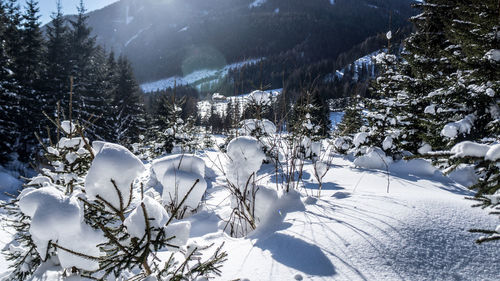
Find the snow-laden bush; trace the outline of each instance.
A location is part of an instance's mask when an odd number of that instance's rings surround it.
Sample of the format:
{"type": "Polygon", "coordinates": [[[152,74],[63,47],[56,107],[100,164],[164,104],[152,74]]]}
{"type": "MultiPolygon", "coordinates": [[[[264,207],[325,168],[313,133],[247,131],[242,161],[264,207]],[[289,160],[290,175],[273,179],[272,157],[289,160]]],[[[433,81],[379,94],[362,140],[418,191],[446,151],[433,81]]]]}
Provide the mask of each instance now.
{"type": "Polygon", "coordinates": [[[179,218],[183,217],[186,212],[195,210],[199,205],[207,187],[207,183],[204,178],[205,174],[205,164],[203,159],[194,155],[184,154],[163,157],[154,161],[152,165],[152,168],[156,177],[163,186],[162,198],[164,203],[171,212],[178,209],[177,216],[179,218]]]}
{"type": "Polygon", "coordinates": [[[354,160],[354,165],[358,167],[369,169],[377,169],[384,170],[388,169],[388,165],[392,163],[392,158],[387,156],[384,151],[376,147],[372,147],[367,150],[366,154],[359,157],[354,160]]]}
{"type": "Polygon", "coordinates": [[[256,182],[256,175],[266,157],[263,151],[260,143],[256,138],[245,136],[233,139],[229,144],[227,148],[227,154],[228,160],[225,169],[228,187],[231,193],[231,205],[233,210],[227,222],[225,229],[232,237],[240,237],[245,235],[250,231],[256,228],[258,223],[266,212],[270,202],[277,198],[276,191],[263,188],[258,186],[256,182]]]}
{"type": "Polygon", "coordinates": [[[247,119],[240,122],[240,128],[238,131],[240,135],[245,136],[253,136],[258,139],[264,136],[271,136],[275,134],[277,130],[275,124],[270,121],[266,119],[259,120],[257,119],[247,119]]]}
{"type": "MultiPolygon", "coordinates": [[[[97,142],[91,147],[80,130],[79,137],[68,135],[63,137],[53,146],[45,147],[51,169],[44,169],[43,173],[31,179],[18,197],[3,207],[7,210],[17,233],[7,247],[7,259],[11,261],[12,270],[6,280],[25,280],[46,263],[57,265],[66,270],[66,274],[101,280],[126,278],[142,279],[148,276],[172,280],[193,279],[219,273],[220,264],[225,260],[226,255],[219,247],[212,256],[202,262],[200,248],[187,249],[190,227],[189,222],[174,222],[175,213],[170,216],[159,202],[143,193],[142,184],[136,179],[146,170],[141,161],[125,148],[116,144],[97,142]],[[167,260],[156,259],[158,251],[171,252],[171,257],[167,260]],[[79,163],[78,170],[68,163],[79,163]],[[74,156],[68,157],[73,151],[77,151],[74,156]],[[136,199],[137,194],[141,194],[141,200],[136,199]],[[180,251],[180,255],[174,254],[180,251]]],[[[73,133],[71,122],[61,124],[61,131],[73,133]]],[[[80,127],[75,123],[75,131],[80,127]]]]}
{"type": "MultiPolygon", "coordinates": [[[[498,184],[500,180],[500,144],[496,143],[480,143],[469,141],[464,141],[453,146],[449,152],[438,155],[438,157],[448,157],[453,165],[447,171],[451,177],[455,178],[462,183],[469,184],[469,188],[476,191],[476,195],[472,199],[479,202],[473,207],[490,208],[494,210],[490,214],[500,215],[500,185],[498,184]]],[[[470,231],[485,234],[481,237],[475,242],[480,243],[496,240],[500,240],[500,226],[494,230],[474,229],[470,231]]]]}
{"type": "Polygon", "coordinates": [[[31,218],[29,232],[32,236],[36,249],[42,260],[46,260],[51,244],[57,249],[57,256],[63,268],[69,268],[76,267],[83,270],[89,271],[93,271],[99,268],[98,258],[104,254],[100,251],[98,245],[104,242],[104,236],[101,231],[95,230],[83,222],[83,206],[78,200],[76,196],[67,196],[54,186],[35,189],[23,194],[19,198],[19,208],[25,215],[31,218]],[[80,255],[75,255],[71,252],[79,252],[95,259],[91,259],[80,255]]]}
{"type": "Polygon", "coordinates": [[[252,137],[239,137],[232,140],[229,144],[227,150],[227,155],[229,159],[227,167],[227,172],[228,180],[236,186],[241,191],[245,190],[252,179],[260,168],[264,159],[266,157],[258,140],[252,137]]]}

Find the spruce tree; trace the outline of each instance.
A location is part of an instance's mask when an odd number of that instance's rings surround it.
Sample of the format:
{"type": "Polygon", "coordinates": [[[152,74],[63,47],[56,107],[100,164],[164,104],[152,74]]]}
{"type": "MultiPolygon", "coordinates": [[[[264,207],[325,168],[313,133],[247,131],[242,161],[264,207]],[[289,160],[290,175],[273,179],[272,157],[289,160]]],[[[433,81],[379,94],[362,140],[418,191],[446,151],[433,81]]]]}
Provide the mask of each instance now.
{"type": "Polygon", "coordinates": [[[18,101],[16,93],[13,91],[16,87],[16,83],[13,75],[11,61],[7,48],[8,46],[6,32],[9,24],[9,20],[3,1],[0,1],[0,164],[3,164],[9,160],[10,160],[10,154],[14,152],[14,148],[17,138],[19,137],[18,132],[19,129],[16,121],[18,106],[18,101]]]}
{"type": "MultiPolygon", "coordinates": [[[[144,106],[140,99],[141,91],[135,79],[131,65],[125,57],[120,56],[115,66],[116,75],[115,86],[112,93],[114,111],[113,126],[113,133],[115,136],[115,141],[124,145],[130,145],[140,140],[139,136],[145,132],[145,127],[144,106]]],[[[115,65],[114,61],[110,59],[108,63],[112,66],[115,65]]]]}
{"type": "Polygon", "coordinates": [[[74,90],[75,94],[73,108],[76,114],[76,118],[82,121],[84,125],[90,129],[86,130],[91,138],[105,140],[106,138],[106,124],[109,117],[109,92],[104,79],[107,74],[105,62],[107,58],[103,49],[96,46],[96,41],[95,37],[91,36],[91,29],[87,23],[88,16],[85,14],[86,10],[82,0],[78,8],[78,14],[75,20],[70,20],[72,29],[70,33],[70,43],[69,47],[71,74],[74,78],[74,90]]]}
{"type": "Polygon", "coordinates": [[[15,64],[15,77],[19,84],[20,106],[19,117],[18,115],[21,138],[20,140],[21,144],[22,159],[26,160],[33,155],[39,142],[33,133],[41,134],[45,128],[44,124],[46,124],[43,114],[43,105],[46,104],[46,98],[41,94],[40,87],[40,83],[44,70],[43,57],[45,53],[44,46],[45,42],[40,28],[38,2],[32,0],[28,0],[26,4],[25,12],[22,17],[21,41],[19,47],[19,55],[16,59],[15,64]]]}
{"type": "Polygon", "coordinates": [[[45,62],[46,66],[46,70],[44,74],[43,89],[42,89],[47,99],[47,104],[48,108],[45,109],[49,116],[56,116],[55,112],[56,108],[55,104],[60,101],[60,108],[68,114],[70,97],[68,96],[70,85],[69,45],[69,32],[62,10],[61,1],[57,1],[57,10],[52,16],[52,21],[46,26],[48,42],[47,43],[47,54],[45,62]]]}

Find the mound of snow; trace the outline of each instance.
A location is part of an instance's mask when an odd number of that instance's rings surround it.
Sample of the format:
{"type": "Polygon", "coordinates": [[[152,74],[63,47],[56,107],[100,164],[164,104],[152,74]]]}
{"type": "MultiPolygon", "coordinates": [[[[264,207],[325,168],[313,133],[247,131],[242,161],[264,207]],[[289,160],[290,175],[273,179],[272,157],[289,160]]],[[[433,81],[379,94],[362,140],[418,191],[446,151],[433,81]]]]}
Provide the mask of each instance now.
{"type": "Polygon", "coordinates": [[[146,212],[150,227],[161,228],[165,226],[169,219],[169,215],[168,214],[162,205],[152,198],[148,196],[145,196],[141,203],[131,212],[129,216],[125,219],[124,224],[127,228],[127,232],[133,237],[137,238],[142,239],[146,233],[146,219],[144,214],[144,210],[146,212]]]}
{"type": "Polygon", "coordinates": [[[383,150],[390,150],[388,149],[392,148],[393,144],[393,138],[389,136],[387,136],[384,140],[382,144],[383,148],[383,150]]]}
{"type": "Polygon", "coordinates": [[[259,128],[262,133],[269,135],[274,135],[277,131],[276,127],[273,122],[270,121],[266,119],[259,120],[257,119],[247,119],[240,122],[241,129],[240,127],[239,131],[239,135],[252,135],[250,134],[259,128]]]}
{"type": "Polygon", "coordinates": [[[163,202],[168,205],[172,204],[178,206],[183,199],[188,195],[181,207],[181,209],[186,207],[192,210],[197,208],[207,188],[207,183],[204,178],[200,175],[192,172],[175,169],[166,171],[161,182],[163,186],[163,195],[162,193],[163,202]],[[200,182],[196,183],[197,179],[200,182]],[[190,193],[191,188],[193,188],[190,193]]]}
{"type": "Polygon", "coordinates": [[[441,172],[432,165],[429,161],[422,159],[413,159],[408,161],[402,160],[395,162],[390,165],[390,171],[398,173],[402,175],[412,175],[420,177],[431,177],[441,175],[441,172]]]}
{"type": "Polygon", "coordinates": [[[500,49],[492,49],[486,53],[485,56],[486,59],[493,63],[497,63],[500,62],[500,49]]]}
{"type": "Polygon", "coordinates": [[[227,153],[229,160],[227,164],[227,174],[228,180],[239,188],[244,189],[249,178],[259,170],[262,164],[262,162],[266,157],[258,140],[252,137],[242,136],[234,139],[228,144],[227,153]]]}
{"type": "Polygon", "coordinates": [[[495,144],[497,145],[493,145],[487,152],[485,156],[485,160],[494,161],[498,161],[496,160],[500,159],[500,144],[495,144]]]}
{"type": "Polygon", "coordinates": [[[61,122],[61,127],[66,134],[72,134],[76,132],[76,128],[74,122],[71,122],[67,120],[61,122]]]}
{"type": "Polygon", "coordinates": [[[121,209],[130,203],[131,192],[132,184],[136,177],[137,177],[146,170],[141,160],[124,147],[116,144],[105,143],[93,161],[91,167],[85,180],[85,189],[87,194],[90,199],[97,199],[97,195],[117,209],[121,209]],[[116,188],[112,182],[113,180],[116,184],[116,188]]]}
{"type": "Polygon", "coordinates": [[[490,148],[490,146],[489,145],[481,144],[469,141],[465,141],[459,143],[454,146],[451,150],[455,157],[481,157],[479,158],[485,157],[485,156],[490,148]]]}
{"type": "Polygon", "coordinates": [[[184,198],[186,196],[197,180],[199,180],[185,201],[181,208],[187,207],[191,209],[196,209],[200,202],[207,188],[207,184],[204,178],[205,174],[205,163],[200,157],[189,154],[181,154],[177,155],[167,156],[152,162],[152,169],[156,177],[161,183],[163,187],[163,192],[162,197],[165,204],[169,205],[173,204],[177,206],[184,198]]]}
{"type": "MultiPolygon", "coordinates": [[[[70,197],[66,196],[60,191],[53,186],[38,188],[25,193],[20,196],[19,205],[21,211],[27,216],[31,218],[30,230],[33,240],[42,259],[45,259],[49,241],[56,242],[61,246],[70,250],[92,256],[97,257],[101,254],[97,245],[103,242],[104,238],[99,232],[95,231],[83,223],[83,209],[75,196],[70,197]]],[[[69,268],[75,266],[81,269],[90,270],[95,270],[99,268],[98,262],[80,257],[58,247],[58,256],[62,267],[69,268]]]]}
{"type": "Polygon", "coordinates": [[[387,169],[387,166],[392,163],[392,158],[387,156],[380,148],[373,147],[368,149],[366,154],[357,158],[353,162],[355,166],[368,169],[387,169]]]}
{"type": "Polygon", "coordinates": [[[167,243],[175,247],[167,247],[168,250],[172,251],[179,250],[179,247],[186,245],[188,240],[190,236],[191,224],[189,221],[183,221],[179,222],[171,223],[165,227],[165,234],[167,238],[172,238],[167,243]]]}
{"type": "Polygon", "coordinates": [[[173,155],[164,157],[153,161],[152,164],[152,169],[154,173],[158,180],[161,180],[167,170],[178,169],[183,171],[190,172],[197,174],[204,178],[205,174],[205,163],[201,158],[191,154],[180,154],[178,155],[173,155]]]}
{"type": "Polygon", "coordinates": [[[347,151],[350,147],[350,139],[349,139],[345,137],[339,137],[334,140],[334,147],[335,147],[337,151],[347,151]]]}
{"type": "Polygon", "coordinates": [[[255,194],[255,198],[250,197],[250,205],[253,206],[254,213],[254,217],[257,223],[262,221],[269,215],[269,211],[275,206],[278,199],[278,195],[275,189],[268,188],[261,186],[259,186],[255,194]]]}
{"type": "MultiPolygon", "coordinates": [[[[100,232],[93,229],[89,226],[82,223],[80,230],[76,235],[64,235],[59,238],[58,245],[67,249],[78,253],[82,253],[89,256],[97,258],[104,255],[98,246],[106,241],[104,235],[100,232]]],[[[93,271],[99,269],[99,264],[95,261],[75,255],[63,249],[58,248],[57,255],[61,265],[64,268],[71,268],[75,267],[89,271],[93,271]]]]}
{"type": "Polygon", "coordinates": [[[85,141],[80,137],[76,137],[70,138],[62,137],[59,141],[57,145],[58,148],[74,148],[76,147],[83,148],[85,144],[85,141]]]}

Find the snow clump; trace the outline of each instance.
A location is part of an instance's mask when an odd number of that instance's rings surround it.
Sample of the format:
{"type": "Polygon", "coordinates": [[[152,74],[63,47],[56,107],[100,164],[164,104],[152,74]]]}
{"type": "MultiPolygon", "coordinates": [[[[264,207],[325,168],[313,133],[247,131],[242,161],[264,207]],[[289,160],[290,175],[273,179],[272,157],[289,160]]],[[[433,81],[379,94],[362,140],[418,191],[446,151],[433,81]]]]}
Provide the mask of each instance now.
{"type": "Polygon", "coordinates": [[[469,141],[465,141],[455,145],[451,150],[452,154],[453,152],[454,157],[481,157],[479,158],[485,157],[485,156],[490,148],[490,146],[485,144],[481,144],[469,141]]]}
{"type": "Polygon", "coordinates": [[[93,161],[91,167],[85,180],[85,189],[89,199],[94,200],[98,197],[105,201],[118,210],[124,209],[130,202],[133,181],[142,173],[146,170],[141,160],[124,147],[116,144],[105,143],[100,150],[93,161]],[[112,181],[117,185],[115,187],[112,181]]]}
{"type": "Polygon", "coordinates": [[[239,131],[239,135],[251,135],[253,131],[260,130],[262,134],[270,135],[270,136],[275,134],[277,130],[276,127],[273,122],[270,121],[266,119],[259,120],[257,119],[248,119],[240,122],[241,129],[240,127],[239,131]]]}
{"type": "Polygon", "coordinates": [[[177,206],[184,198],[189,193],[181,208],[187,207],[193,210],[197,208],[207,188],[207,183],[204,178],[205,174],[205,163],[200,157],[189,154],[180,154],[178,155],[167,156],[154,161],[153,160],[152,168],[155,175],[162,185],[163,187],[163,192],[162,196],[164,204],[169,205],[173,204],[177,206]],[[190,194],[189,191],[198,179],[199,181],[194,187],[190,194]]]}
{"type": "Polygon", "coordinates": [[[445,125],[441,132],[441,135],[449,138],[453,138],[457,137],[458,134],[466,134],[470,133],[476,119],[475,115],[471,114],[469,115],[468,115],[464,118],[456,122],[452,122],[445,125]]]}
{"type": "Polygon", "coordinates": [[[163,228],[169,220],[169,216],[165,209],[162,205],[152,198],[148,196],[145,196],[141,203],[131,212],[129,216],[125,219],[124,224],[127,228],[127,232],[133,237],[141,239],[145,236],[146,232],[146,219],[144,215],[143,205],[146,212],[150,227],[157,228],[163,228]]]}
{"type": "Polygon", "coordinates": [[[379,148],[375,147],[372,147],[368,149],[366,154],[355,159],[353,164],[358,167],[369,169],[386,169],[388,165],[392,163],[392,157],[387,157],[385,153],[379,148]]]}
{"type": "Polygon", "coordinates": [[[266,157],[258,140],[252,137],[242,136],[234,139],[228,144],[227,153],[229,160],[227,166],[227,172],[228,180],[242,190],[245,189],[248,179],[260,169],[262,162],[266,157]]]}
{"type": "MultiPolygon", "coordinates": [[[[99,232],[92,229],[83,222],[83,209],[75,196],[66,196],[63,192],[52,186],[38,188],[22,194],[19,196],[19,206],[22,213],[31,218],[30,233],[36,246],[41,258],[45,260],[49,241],[56,243],[60,246],[73,251],[95,257],[102,256],[97,245],[104,242],[104,236],[99,232]]],[[[58,247],[57,252],[62,268],[70,268],[74,266],[82,269],[91,271],[99,268],[98,262],[80,257],[58,247]]]]}

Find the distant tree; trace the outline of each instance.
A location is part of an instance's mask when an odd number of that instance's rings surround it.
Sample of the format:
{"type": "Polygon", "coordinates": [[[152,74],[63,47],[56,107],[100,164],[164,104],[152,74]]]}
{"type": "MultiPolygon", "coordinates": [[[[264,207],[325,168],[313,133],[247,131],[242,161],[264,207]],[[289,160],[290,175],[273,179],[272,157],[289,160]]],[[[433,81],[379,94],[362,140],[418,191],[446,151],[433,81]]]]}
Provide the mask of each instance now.
{"type": "Polygon", "coordinates": [[[11,159],[10,154],[14,151],[16,142],[19,136],[19,128],[17,124],[18,108],[18,97],[15,91],[16,89],[16,82],[12,70],[12,60],[7,49],[8,45],[7,31],[10,19],[9,20],[6,8],[3,2],[0,2],[0,164],[3,164],[11,159]]]}
{"type": "Polygon", "coordinates": [[[113,89],[112,96],[113,100],[114,114],[112,121],[113,125],[113,129],[112,133],[114,136],[113,140],[124,145],[130,145],[140,140],[139,136],[145,133],[145,111],[144,106],[140,99],[142,93],[135,79],[131,65],[125,57],[121,56],[118,58],[118,62],[115,64],[110,55],[108,63],[116,72],[116,81],[112,81],[117,85],[113,89]]]}
{"type": "Polygon", "coordinates": [[[26,8],[22,18],[22,28],[20,31],[21,37],[19,45],[18,57],[16,58],[14,72],[19,85],[18,91],[20,99],[19,121],[20,135],[20,142],[23,148],[21,150],[21,157],[25,160],[33,154],[36,150],[38,143],[34,133],[41,134],[44,130],[45,119],[42,111],[46,103],[46,99],[40,91],[40,84],[42,76],[44,72],[43,56],[45,55],[45,43],[40,26],[38,2],[33,0],[26,1],[26,8]]]}

